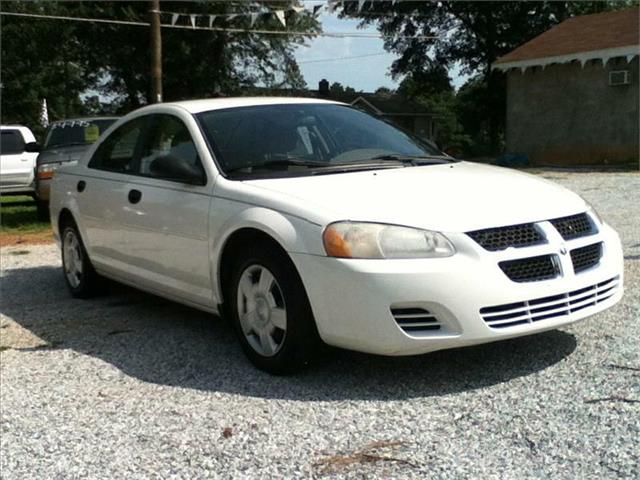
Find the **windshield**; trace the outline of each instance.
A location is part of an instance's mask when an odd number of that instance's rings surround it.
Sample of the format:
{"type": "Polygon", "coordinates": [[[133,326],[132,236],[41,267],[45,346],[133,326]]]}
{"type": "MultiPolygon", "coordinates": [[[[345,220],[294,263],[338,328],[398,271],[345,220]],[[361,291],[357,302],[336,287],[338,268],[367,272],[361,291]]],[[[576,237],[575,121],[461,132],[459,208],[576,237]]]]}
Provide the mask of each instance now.
{"type": "Polygon", "coordinates": [[[218,159],[221,169],[228,174],[245,176],[252,173],[276,170],[276,174],[284,172],[304,174],[306,170],[323,169],[327,171],[342,166],[351,169],[389,166],[402,167],[405,160],[434,159],[449,160],[446,156],[425,142],[387,123],[351,107],[332,104],[290,104],[254,106],[208,111],[197,115],[203,130],[218,159]]]}
{"type": "Polygon", "coordinates": [[[88,119],[84,120],[74,120],[58,122],[54,123],[50,126],[45,139],[44,149],[49,149],[70,146],[91,144],[97,140],[102,132],[114,123],[116,119],[99,119],[93,120],[88,119]]]}

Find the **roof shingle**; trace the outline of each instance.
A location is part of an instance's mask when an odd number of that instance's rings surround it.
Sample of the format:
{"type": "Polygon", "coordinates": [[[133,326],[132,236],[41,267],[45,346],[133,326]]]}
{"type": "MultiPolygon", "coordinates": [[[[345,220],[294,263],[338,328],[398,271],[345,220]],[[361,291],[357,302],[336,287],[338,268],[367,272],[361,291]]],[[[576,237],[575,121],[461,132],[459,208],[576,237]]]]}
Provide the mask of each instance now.
{"type": "Polygon", "coordinates": [[[494,64],[497,65],[505,63],[593,51],[637,45],[639,44],[639,7],[623,10],[573,17],[557,25],[507,54],[499,58],[494,64]]]}

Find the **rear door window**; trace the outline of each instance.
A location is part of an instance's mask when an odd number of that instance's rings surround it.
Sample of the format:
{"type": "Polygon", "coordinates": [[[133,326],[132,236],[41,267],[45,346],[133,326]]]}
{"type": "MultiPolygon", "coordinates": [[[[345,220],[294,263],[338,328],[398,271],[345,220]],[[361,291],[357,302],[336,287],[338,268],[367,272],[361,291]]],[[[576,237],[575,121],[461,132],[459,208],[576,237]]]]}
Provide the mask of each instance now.
{"type": "Polygon", "coordinates": [[[1,131],[0,144],[0,154],[4,155],[21,154],[25,151],[25,142],[23,137],[19,130],[11,130],[7,129],[1,131]]]}

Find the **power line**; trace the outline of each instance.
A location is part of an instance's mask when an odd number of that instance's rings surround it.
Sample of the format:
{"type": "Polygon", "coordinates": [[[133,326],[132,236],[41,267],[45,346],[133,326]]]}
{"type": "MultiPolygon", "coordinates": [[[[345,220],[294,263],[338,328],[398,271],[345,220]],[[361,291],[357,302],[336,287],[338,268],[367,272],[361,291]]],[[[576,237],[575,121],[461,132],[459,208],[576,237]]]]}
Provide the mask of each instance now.
{"type": "MultiPolygon", "coordinates": [[[[227,27],[210,27],[179,25],[161,24],[162,28],[209,31],[216,31],[234,33],[249,33],[271,35],[302,36],[317,37],[350,38],[373,38],[380,39],[389,38],[433,39],[438,37],[429,36],[381,35],[381,34],[357,32],[326,32],[304,31],[285,31],[254,29],[250,29],[227,27]]],[[[117,20],[51,15],[46,15],[12,12],[0,12],[0,15],[31,18],[57,20],[74,21],[90,23],[96,23],[120,25],[150,27],[148,22],[117,20]]]]}
{"type": "Polygon", "coordinates": [[[306,64],[313,63],[326,62],[346,60],[357,59],[361,58],[378,56],[387,55],[387,52],[383,52],[379,53],[366,54],[353,56],[338,57],[330,58],[318,59],[303,61],[298,61],[297,64],[306,64]]]}

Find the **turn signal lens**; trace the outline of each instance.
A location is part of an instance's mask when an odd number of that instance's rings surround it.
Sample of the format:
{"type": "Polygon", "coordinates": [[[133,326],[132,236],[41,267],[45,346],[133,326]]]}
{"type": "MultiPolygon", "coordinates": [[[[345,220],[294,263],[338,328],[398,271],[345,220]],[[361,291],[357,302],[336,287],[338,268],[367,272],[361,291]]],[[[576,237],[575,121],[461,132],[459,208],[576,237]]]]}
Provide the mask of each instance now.
{"type": "Polygon", "coordinates": [[[40,180],[48,180],[54,177],[56,168],[56,166],[51,164],[44,164],[37,167],[37,178],[40,180]]]}
{"type": "Polygon", "coordinates": [[[351,258],[352,256],[351,251],[347,243],[339,232],[330,225],[325,231],[323,235],[323,240],[326,252],[330,256],[342,258],[351,258]]]}
{"type": "Polygon", "coordinates": [[[54,177],[54,172],[52,171],[48,171],[50,172],[38,172],[38,179],[41,180],[46,180],[50,179],[54,177]]]}

